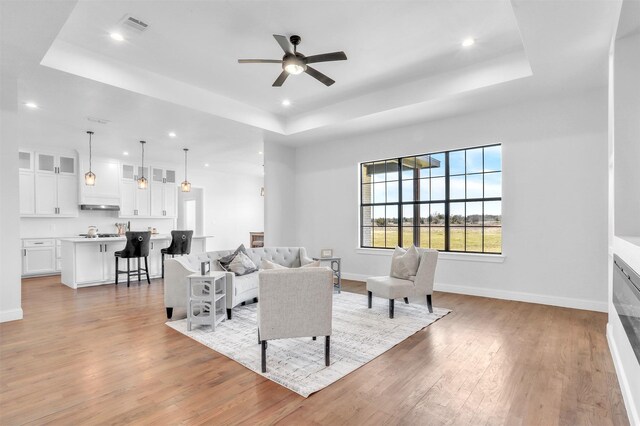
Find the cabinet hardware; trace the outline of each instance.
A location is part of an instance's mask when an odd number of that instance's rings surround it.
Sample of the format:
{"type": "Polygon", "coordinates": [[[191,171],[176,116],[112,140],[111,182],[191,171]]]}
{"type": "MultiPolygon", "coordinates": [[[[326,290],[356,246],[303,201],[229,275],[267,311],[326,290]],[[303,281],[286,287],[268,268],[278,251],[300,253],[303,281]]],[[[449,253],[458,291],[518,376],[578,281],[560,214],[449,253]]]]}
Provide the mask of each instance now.
{"type": "Polygon", "coordinates": [[[153,250],[154,249],[154,245],[152,241],[151,243],[151,249],[153,250]]]}
{"type": "Polygon", "coordinates": [[[25,249],[23,249],[23,256],[27,257],[26,256],[27,254],[27,250],[25,249]]]}
{"type": "Polygon", "coordinates": [[[45,244],[42,242],[34,242],[34,244],[39,245],[45,244]]]}
{"type": "Polygon", "coordinates": [[[102,244],[98,245],[100,246],[100,252],[102,252],[102,244]]]}
{"type": "Polygon", "coordinates": [[[104,250],[106,253],[107,249],[107,244],[105,244],[104,246],[104,250]]]}

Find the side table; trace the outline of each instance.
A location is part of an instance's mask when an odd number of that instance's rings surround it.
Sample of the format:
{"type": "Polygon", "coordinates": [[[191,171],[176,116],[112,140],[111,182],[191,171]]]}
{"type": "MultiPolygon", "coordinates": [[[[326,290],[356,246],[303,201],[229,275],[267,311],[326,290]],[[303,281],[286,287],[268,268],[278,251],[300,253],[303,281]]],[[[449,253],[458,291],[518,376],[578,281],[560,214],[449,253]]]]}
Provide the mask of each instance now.
{"type": "Polygon", "coordinates": [[[216,326],[226,318],[225,310],[226,306],[226,273],[219,271],[212,271],[204,275],[197,273],[188,276],[187,313],[187,329],[191,332],[192,324],[199,325],[210,325],[213,332],[216,326]]]}
{"type": "Polygon", "coordinates": [[[341,257],[321,258],[315,258],[314,256],[313,260],[323,262],[325,261],[330,262],[330,267],[333,272],[334,276],[338,281],[334,284],[334,288],[337,289],[337,293],[341,293],[341,257]]]}

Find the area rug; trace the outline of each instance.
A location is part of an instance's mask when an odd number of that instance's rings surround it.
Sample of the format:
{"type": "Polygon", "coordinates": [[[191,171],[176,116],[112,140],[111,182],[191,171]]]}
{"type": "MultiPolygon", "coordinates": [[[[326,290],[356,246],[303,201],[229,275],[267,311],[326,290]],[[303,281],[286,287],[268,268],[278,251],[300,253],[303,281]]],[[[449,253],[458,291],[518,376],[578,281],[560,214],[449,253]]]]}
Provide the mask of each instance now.
{"type": "Polygon", "coordinates": [[[232,321],[223,321],[213,333],[209,327],[193,326],[191,332],[187,331],[186,319],[165,323],[179,332],[232,359],[255,372],[305,397],[326,387],[382,354],[415,333],[428,326],[449,313],[449,309],[435,308],[433,313],[429,313],[426,304],[406,304],[396,300],[394,319],[388,318],[388,300],[373,297],[373,309],[367,309],[367,296],[346,292],[333,295],[333,333],[331,337],[331,366],[324,366],[324,338],[319,337],[315,342],[310,338],[274,340],[268,342],[267,357],[267,374],[260,373],[261,352],[257,337],[256,314],[257,303],[234,308],[232,321]]]}

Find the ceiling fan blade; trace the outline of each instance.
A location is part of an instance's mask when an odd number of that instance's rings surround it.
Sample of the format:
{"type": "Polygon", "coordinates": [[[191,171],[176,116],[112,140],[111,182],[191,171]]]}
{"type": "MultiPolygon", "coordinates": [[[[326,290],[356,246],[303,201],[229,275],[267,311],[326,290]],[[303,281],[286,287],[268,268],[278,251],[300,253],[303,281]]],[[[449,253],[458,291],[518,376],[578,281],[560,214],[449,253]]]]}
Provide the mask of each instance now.
{"type": "Polygon", "coordinates": [[[327,86],[330,86],[336,82],[327,76],[311,67],[307,66],[305,72],[327,86]]]}
{"type": "Polygon", "coordinates": [[[282,63],[282,60],[261,59],[260,59],[238,59],[238,63],[282,63]]]}
{"type": "Polygon", "coordinates": [[[347,56],[344,52],[340,51],[341,52],[335,52],[316,55],[306,57],[306,62],[309,63],[327,62],[332,61],[336,61],[347,60],[347,56]]]}
{"type": "Polygon", "coordinates": [[[274,34],[273,36],[276,40],[285,53],[288,53],[293,54],[293,50],[291,45],[287,37],[282,35],[278,35],[274,34]]]}
{"type": "Polygon", "coordinates": [[[287,78],[289,74],[285,71],[282,71],[282,72],[275,81],[272,85],[272,87],[281,87],[287,78]]]}

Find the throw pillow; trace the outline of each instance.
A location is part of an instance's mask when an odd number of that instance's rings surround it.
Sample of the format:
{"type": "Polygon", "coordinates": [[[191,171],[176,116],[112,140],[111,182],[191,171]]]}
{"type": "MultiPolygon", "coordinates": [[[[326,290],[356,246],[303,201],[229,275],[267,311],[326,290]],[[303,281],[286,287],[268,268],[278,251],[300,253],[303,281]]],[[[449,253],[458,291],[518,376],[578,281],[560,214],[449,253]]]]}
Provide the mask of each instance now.
{"type": "Polygon", "coordinates": [[[306,264],[302,266],[301,267],[301,268],[305,268],[320,267],[320,261],[318,260],[319,261],[314,261],[306,264]]]}
{"type": "Polygon", "coordinates": [[[397,246],[395,250],[392,259],[390,276],[407,280],[412,279],[409,277],[416,276],[419,263],[419,254],[415,246],[412,245],[407,251],[397,246]]]}
{"type": "Polygon", "coordinates": [[[245,253],[239,252],[234,258],[231,262],[228,267],[230,271],[234,273],[238,276],[246,275],[257,271],[256,265],[253,262],[245,253]]]}
{"type": "Polygon", "coordinates": [[[234,252],[226,256],[222,257],[218,259],[218,262],[221,268],[226,271],[230,271],[229,266],[230,264],[239,253],[244,253],[246,256],[246,250],[243,244],[241,244],[234,252]]]}
{"type": "Polygon", "coordinates": [[[279,269],[290,269],[286,267],[270,261],[268,260],[262,260],[260,269],[264,270],[279,269]]]}

